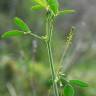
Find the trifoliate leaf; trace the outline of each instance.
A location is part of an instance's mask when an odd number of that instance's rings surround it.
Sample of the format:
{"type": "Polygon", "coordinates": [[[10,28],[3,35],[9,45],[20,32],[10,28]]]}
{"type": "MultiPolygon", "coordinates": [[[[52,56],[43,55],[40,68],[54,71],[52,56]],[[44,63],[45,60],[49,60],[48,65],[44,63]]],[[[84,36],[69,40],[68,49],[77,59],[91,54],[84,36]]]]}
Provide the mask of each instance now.
{"type": "Polygon", "coordinates": [[[64,90],[64,96],[74,96],[74,88],[70,85],[65,85],[64,90]]]}
{"type": "Polygon", "coordinates": [[[15,24],[23,31],[27,32],[31,32],[29,28],[25,22],[19,18],[17,17],[15,17],[14,20],[15,24]]]}
{"type": "Polygon", "coordinates": [[[70,80],[69,82],[74,85],[76,85],[82,87],[88,87],[88,84],[82,81],[78,80],[70,80]]]}
{"type": "Polygon", "coordinates": [[[40,5],[34,5],[36,6],[32,6],[32,10],[40,10],[44,8],[40,5]]]}
{"type": "Polygon", "coordinates": [[[45,8],[49,7],[48,6],[47,2],[45,1],[47,0],[35,0],[33,1],[45,8]]]}
{"type": "Polygon", "coordinates": [[[8,38],[14,36],[20,36],[24,35],[24,32],[16,30],[12,30],[12,31],[5,32],[2,36],[2,38],[8,38]]]}
{"type": "Polygon", "coordinates": [[[57,13],[59,8],[59,5],[58,0],[49,0],[47,1],[48,3],[50,8],[56,16],[57,13]]]}

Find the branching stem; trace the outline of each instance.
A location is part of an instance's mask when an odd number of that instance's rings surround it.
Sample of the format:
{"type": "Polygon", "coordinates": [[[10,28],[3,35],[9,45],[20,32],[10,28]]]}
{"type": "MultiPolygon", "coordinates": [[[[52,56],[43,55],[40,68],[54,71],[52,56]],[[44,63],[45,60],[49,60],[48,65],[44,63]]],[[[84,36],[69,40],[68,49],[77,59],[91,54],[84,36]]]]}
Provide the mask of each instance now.
{"type": "Polygon", "coordinates": [[[49,19],[47,23],[46,21],[47,25],[46,23],[47,27],[46,25],[46,32],[48,35],[48,39],[46,43],[47,45],[48,54],[50,65],[50,67],[52,75],[53,86],[54,90],[55,96],[59,96],[58,87],[57,86],[57,82],[55,82],[56,76],[56,72],[55,71],[53,59],[52,52],[51,42],[53,30],[53,17],[50,15],[49,14],[50,18],[49,17],[46,19],[49,19]]]}
{"type": "Polygon", "coordinates": [[[26,33],[34,37],[42,40],[42,37],[39,36],[30,32],[31,33],[26,33]]]}

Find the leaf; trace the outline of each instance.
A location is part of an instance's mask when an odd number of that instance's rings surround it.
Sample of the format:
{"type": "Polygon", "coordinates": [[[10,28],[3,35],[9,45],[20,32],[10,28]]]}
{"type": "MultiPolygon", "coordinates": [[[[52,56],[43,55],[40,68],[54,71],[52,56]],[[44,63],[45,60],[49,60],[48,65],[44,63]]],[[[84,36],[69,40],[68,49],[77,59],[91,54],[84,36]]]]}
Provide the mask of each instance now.
{"type": "Polygon", "coordinates": [[[46,1],[48,2],[50,8],[56,16],[56,14],[57,14],[59,6],[58,0],[50,0],[46,1]]]}
{"type": "Polygon", "coordinates": [[[74,96],[74,90],[72,86],[70,85],[65,85],[64,90],[64,96],[74,96]]]}
{"type": "Polygon", "coordinates": [[[31,32],[29,28],[25,22],[24,24],[24,21],[17,17],[15,17],[14,20],[15,24],[23,31],[27,32],[31,32]]]}
{"type": "Polygon", "coordinates": [[[59,10],[58,15],[63,14],[72,14],[76,12],[75,10],[71,10],[65,9],[67,10],[60,11],[59,10]]]}
{"type": "Polygon", "coordinates": [[[45,8],[49,7],[48,6],[47,2],[45,1],[47,0],[34,0],[35,2],[45,8]]]}
{"type": "Polygon", "coordinates": [[[2,38],[8,38],[14,36],[21,36],[25,34],[21,31],[16,30],[12,30],[12,31],[5,32],[2,36],[2,38]]]}
{"type": "Polygon", "coordinates": [[[88,84],[82,81],[78,80],[70,80],[69,82],[72,84],[82,87],[88,87],[88,84]]]}
{"type": "Polygon", "coordinates": [[[64,87],[68,82],[64,79],[66,78],[61,77],[60,80],[62,83],[64,87]]]}
{"type": "Polygon", "coordinates": [[[32,6],[32,10],[40,10],[44,8],[40,5],[34,5],[36,6],[32,6]]]}

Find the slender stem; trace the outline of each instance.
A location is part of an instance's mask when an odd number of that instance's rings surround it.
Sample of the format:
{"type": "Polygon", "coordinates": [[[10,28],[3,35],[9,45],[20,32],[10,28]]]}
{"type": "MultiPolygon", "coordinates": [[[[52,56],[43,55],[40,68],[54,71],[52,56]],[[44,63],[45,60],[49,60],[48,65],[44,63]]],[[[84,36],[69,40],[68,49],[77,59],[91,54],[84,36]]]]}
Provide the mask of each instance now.
{"type": "Polygon", "coordinates": [[[49,57],[50,65],[52,76],[53,85],[55,96],[59,96],[57,84],[57,82],[55,82],[56,76],[54,67],[53,63],[54,65],[53,60],[53,59],[51,47],[50,43],[47,43],[48,55],[49,57]]]}
{"type": "Polygon", "coordinates": [[[61,69],[62,71],[63,65],[62,67],[64,60],[64,59],[67,53],[71,43],[71,41],[73,37],[73,32],[75,28],[74,29],[73,25],[70,31],[68,38],[67,36],[67,41],[65,45],[63,54],[62,54],[59,64],[57,72],[56,70],[57,74],[61,69]]]}
{"type": "Polygon", "coordinates": [[[73,34],[74,28],[73,25],[70,31],[69,36],[67,38],[66,46],[63,53],[59,64],[62,65],[64,61],[65,56],[70,46],[72,38],[73,38],[73,34]]]}
{"type": "Polygon", "coordinates": [[[57,82],[55,82],[56,76],[56,74],[54,66],[53,58],[52,53],[51,42],[53,30],[53,27],[52,20],[53,22],[52,18],[50,18],[47,23],[46,30],[47,28],[46,32],[47,31],[46,33],[48,33],[48,41],[45,43],[47,43],[47,47],[49,59],[51,72],[52,76],[53,85],[54,91],[55,96],[59,96],[58,87],[57,86],[57,82]]]}
{"type": "Polygon", "coordinates": [[[42,40],[42,37],[39,36],[35,34],[28,32],[30,33],[26,32],[25,34],[28,34],[34,37],[42,40]]]}
{"type": "Polygon", "coordinates": [[[11,96],[17,96],[16,92],[14,88],[11,83],[7,83],[7,85],[6,85],[11,96]]]}

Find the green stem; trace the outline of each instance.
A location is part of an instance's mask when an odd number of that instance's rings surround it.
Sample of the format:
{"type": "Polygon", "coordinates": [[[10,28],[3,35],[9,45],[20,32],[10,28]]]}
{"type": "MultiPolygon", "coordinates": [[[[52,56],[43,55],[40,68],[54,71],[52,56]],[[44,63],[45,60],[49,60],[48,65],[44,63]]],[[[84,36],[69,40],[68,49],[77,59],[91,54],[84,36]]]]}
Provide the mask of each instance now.
{"type": "Polygon", "coordinates": [[[29,33],[26,32],[25,34],[29,34],[30,35],[34,37],[42,40],[43,38],[35,34],[29,32],[29,33]]]}
{"type": "Polygon", "coordinates": [[[53,85],[55,96],[59,96],[58,87],[57,86],[57,82],[55,82],[56,76],[54,67],[53,63],[54,65],[53,60],[52,52],[50,42],[48,42],[47,45],[48,53],[50,64],[50,65],[52,76],[53,85]]]}
{"type": "Polygon", "coordinates": [[[55,82],[56,76],[56,74],[54,66],[53,58],[52,53],[51,42],[53,30],[53,23],[51,22],[53,22],[52,18],[50,18],[47,23],[46,30],[47,28],[46,32],[47,31],[46,33],[48,33],[48,41],[46,42],[47,44],[48,55],[49,59],[51,72],[52,76],[53,85],[55,96],[59,96],[58,87],[57,86],[57,82],[55,82]]]}

